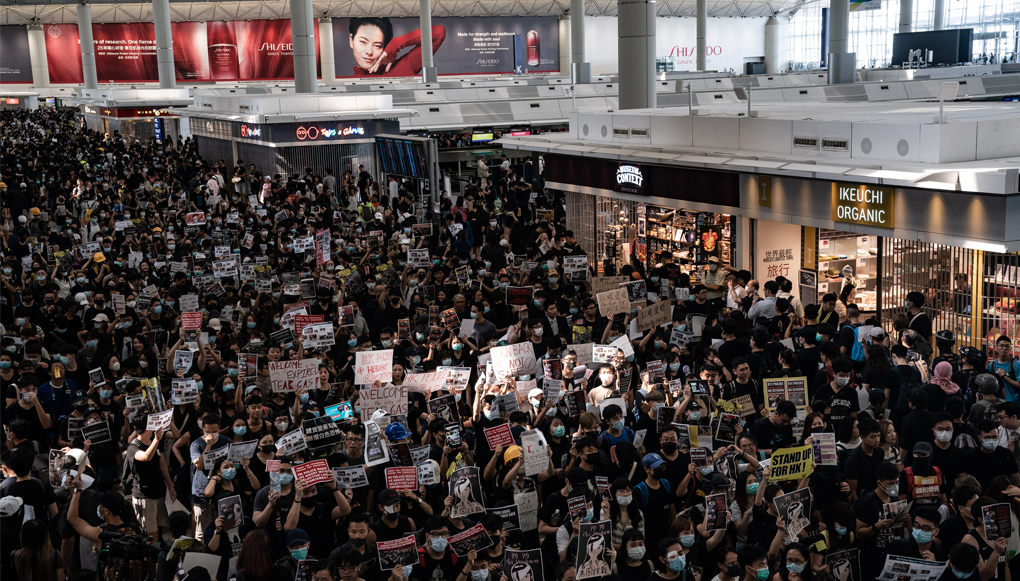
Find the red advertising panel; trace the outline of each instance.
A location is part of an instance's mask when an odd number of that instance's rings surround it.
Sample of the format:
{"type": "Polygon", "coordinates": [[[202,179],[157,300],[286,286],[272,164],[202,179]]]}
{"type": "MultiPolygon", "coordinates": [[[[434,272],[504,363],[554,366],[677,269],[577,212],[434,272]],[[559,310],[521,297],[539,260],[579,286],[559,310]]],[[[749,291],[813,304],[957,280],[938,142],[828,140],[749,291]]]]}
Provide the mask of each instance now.
{"type": "MultiPolygon", "coordinates": [[[[198,22],[172,22],[171,29],[174,45],[174,58],[177,80],[184,81],[284,80],[293,78],[293,47],[289,19],[274,20],[198,22]]],[[[120,82],[158,82],[158,74],[153,25],[149,23],[93,24],[97,75],[99,83],[120,82]]],[[[47,58],[53,84],[83,83],[77,24],[56,24],[46,26],[47,58]]],[[[318,37],[316,37],[317,68],[318,64],[318,37]]]]}

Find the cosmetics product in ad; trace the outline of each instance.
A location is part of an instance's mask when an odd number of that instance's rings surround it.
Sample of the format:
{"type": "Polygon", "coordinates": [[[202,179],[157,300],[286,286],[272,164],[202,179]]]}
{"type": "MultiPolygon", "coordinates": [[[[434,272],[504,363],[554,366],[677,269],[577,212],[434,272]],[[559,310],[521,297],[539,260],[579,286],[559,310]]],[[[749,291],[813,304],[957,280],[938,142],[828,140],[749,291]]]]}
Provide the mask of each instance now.
{"type": "Polygon", "coordinates": [[[534,30],[530,30],[527,35],[527,62],[528,66],[538,66],[540,62],[540,40],[538,32],[534,30]]]}
{"type": "Polygon", "coordinates": [[[209,21],[207,30],[210,76],[212,80],[237,80],[240,76],[237,43],[233,22],[225,21],[209,21]]]}

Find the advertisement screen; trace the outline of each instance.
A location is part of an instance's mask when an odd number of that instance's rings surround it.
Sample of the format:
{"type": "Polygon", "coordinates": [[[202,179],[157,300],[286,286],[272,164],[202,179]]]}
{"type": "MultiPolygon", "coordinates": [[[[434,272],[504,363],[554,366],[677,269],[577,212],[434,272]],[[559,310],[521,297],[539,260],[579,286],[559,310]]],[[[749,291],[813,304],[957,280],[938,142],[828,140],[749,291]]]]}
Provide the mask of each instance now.
{"type": "MultiPolygon", "coordinates": [[[[290,20],[269,20],[201,22],[171,22],[176,78],[180,81],[239,81],[293,79],[293,65],[290,20]]],[[[150,23],[129,23],[125,24],[93,24],[97,75],[99,82],[158,82],[158,76],[154,30],[150,23]]],[[[83,83],[80,57],[76,58],[67,55],[80,55],[77,24],[53,24],[46,26],[47,59],[52,83],[83,83]]]]}
{"type": "Polygon", "coordinates": [[[0,29],[0,83],[31,83],[33,79],[29,50],[28,33],[24,26],[12,25],[2,25],[0,29]]]}
{"type": "MultiPolygon", "coordinates": [[[[510,73],[514,67],[514,36],[518,35],[525,48],[522,52],[522,72],[556,72],[559,68],[559,39],[558,16],[536,17],[500,17],[434,18],[432,29],[434,62],[439,75],[510,73]]],[[[334,54],[338,78],[415,76],[421,72],[421,36],[418,18],[367,17],[363,18],[334,18],[334,54]]]]}

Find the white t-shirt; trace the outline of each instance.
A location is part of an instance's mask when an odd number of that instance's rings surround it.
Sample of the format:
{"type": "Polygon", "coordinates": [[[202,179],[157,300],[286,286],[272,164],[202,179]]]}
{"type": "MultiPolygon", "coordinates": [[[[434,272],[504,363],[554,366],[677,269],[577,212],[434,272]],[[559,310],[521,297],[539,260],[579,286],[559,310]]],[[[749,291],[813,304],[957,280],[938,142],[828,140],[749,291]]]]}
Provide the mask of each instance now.
{"type": "Polygon", "coordinates": [[[736,294],[741,300],[748,295],[744,287],[733,286],[733,290],[727,289],[726,302],[728,308],[732,310],[739,310],[741,306],[738,301],[734,300],[733,295],[736,294]]]}

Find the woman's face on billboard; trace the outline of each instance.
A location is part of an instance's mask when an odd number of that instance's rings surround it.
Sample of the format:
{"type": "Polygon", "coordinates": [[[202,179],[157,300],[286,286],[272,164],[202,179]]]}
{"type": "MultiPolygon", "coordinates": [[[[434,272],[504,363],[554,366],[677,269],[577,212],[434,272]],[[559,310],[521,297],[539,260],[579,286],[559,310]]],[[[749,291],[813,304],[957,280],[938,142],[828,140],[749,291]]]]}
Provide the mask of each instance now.
{"type": "Polygon", "coordinates": [[[367,70],[373,67],[384,51],[384,36],[383,32],[379,27],[371,25],[362,25],[357,31],[355,35],[350,36],[350,43],[356,63],[359,68],[367,70]]]}

